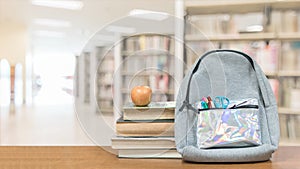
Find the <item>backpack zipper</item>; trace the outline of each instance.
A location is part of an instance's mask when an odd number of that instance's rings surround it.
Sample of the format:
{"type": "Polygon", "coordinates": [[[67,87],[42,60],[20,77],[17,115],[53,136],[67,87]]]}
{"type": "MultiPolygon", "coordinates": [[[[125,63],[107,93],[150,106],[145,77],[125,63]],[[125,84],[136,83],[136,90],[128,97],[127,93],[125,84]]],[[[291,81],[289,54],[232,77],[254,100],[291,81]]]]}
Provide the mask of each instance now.
{"type": "Polygon", "coordinates": [[[241,106],[236,106],[229,108],[224,109],[222,108],[214,108],[202,109],[198,109],[198,112],[202,111],[213,110],[224,110],[228,109],[226,110],[231,109],[247,109],[245,108],[252,109],[258,109],[258,105],[245,105],[241,106]]]}

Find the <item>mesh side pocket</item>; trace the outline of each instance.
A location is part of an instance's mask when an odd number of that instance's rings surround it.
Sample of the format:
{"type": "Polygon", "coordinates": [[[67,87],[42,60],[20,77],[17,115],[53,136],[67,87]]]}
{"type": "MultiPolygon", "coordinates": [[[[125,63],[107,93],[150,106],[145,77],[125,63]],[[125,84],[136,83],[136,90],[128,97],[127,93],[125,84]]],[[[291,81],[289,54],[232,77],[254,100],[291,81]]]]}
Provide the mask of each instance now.
{"type": "Polygon", "coordinates": [[[197,125],[197,144],[198,148],[210,148],[233,147],[244,147],[261,145],[261,137],[259,121],[258,116],[258,112],[259,112],[257,108],[242,108],[238,109],[212,109],[199,111],[197,125]]]}

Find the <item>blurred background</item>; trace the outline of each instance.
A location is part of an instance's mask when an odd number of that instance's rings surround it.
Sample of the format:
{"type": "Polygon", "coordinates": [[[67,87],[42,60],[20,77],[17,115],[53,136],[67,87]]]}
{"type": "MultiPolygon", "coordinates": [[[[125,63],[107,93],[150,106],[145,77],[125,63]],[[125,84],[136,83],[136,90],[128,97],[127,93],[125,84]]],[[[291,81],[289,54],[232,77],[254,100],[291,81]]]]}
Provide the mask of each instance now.
{"type": "MultiPolygon", "coordinates": [[[[130,1],[113,0],[21,0],[0,0],[0,55],[1,63],[0,67],[1,71],[0,81],[0,102],[1,106],[0,121],[0,145],[12,145],[19,144],[23,145],[50,144],[64,144],[68,145],[79,144],[93,144],[81,129],[77,120],[74,108],[73,89],[73,84],[76,61],[76,56],[80,55],[89,39],[102,27],[117,19],[129,15],[130,11],[138,9],[156,10],[174,14],[174,1],[165,1],[162,6],[159,0],[150,1],[128,0],[130,1]]],[[[105,38],[99,44],[108,42],[105,38]]]]}
{"type": "Polygon", "coordinates": [[[172,101],[176,99],[177,90],[181,80],[197,58],[208,50],[222,48],[240,50],[252,56],[261,66],[269,80],[277,100],[281,133],[281,145],[300,145],[300,129],[298,123],[300,119],[300,66],[300,0],[248,0],[244,1],[232,0],[167,0],[163,1],[129,0],[125,1],[119,0],[0,0],[0,145],[91,145],[95,144],[110,145],[111,131],[123,105],[130,101],[129,92],[134,85],[148,85],[154,90],[153,101],[172,101]],[[95,128],[99,129],[90,134],[88,123],[95,124],[95,128]],[[100,141],[95,141],[97,131],[102,134],[100,141]],[[79,122],[77,118],[89,117],[79,122]],[[183,48],[183,42],[187,45],[188,49],[183,48]],[[158,29],[150,31],[146,27],[158,29]]]}

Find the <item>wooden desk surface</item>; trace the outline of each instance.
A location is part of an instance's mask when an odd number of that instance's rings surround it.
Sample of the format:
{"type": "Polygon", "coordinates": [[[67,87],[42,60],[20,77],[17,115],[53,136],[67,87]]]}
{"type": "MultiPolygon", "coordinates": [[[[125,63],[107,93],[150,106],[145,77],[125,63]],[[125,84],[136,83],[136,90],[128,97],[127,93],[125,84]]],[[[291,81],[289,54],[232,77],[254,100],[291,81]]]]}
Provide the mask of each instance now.
{"type": "Polygon", "coordinates": [[[104,169],[109,168],[116,169],[120,168],[125,169],[129,168],[144,169],[152,168],[159,169],[166,168],[170,169],[183,168],[194,169],[192,168],[203,169],[236,169],[234,168],[243,169],[300,169],[300,147],[280,147],[271,160],[266,162],[241,164],[200,164],[183,162],[181,159],[122,159],[118,158],[113,154],[107,152],[101,148],[92,146],[77,147],[61,146],[49,147],[42,146],[38,147],[22,146],[12,147],[0,146],[0,168],[3,169],[9,168],[16,169],[20,168],[29,169],[56,169],[60,168],[67,169],[75,169],[80,168],[87,169],[102,168],[104,169]]]}

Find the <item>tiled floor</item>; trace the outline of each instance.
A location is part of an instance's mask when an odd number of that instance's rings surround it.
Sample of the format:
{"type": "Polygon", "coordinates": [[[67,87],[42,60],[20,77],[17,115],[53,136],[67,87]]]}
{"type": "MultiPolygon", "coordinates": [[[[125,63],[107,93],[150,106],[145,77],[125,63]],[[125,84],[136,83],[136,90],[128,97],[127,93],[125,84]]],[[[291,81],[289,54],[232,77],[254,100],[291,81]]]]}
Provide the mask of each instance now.
{"type": "Polygon", "coordinates": [[[92,141],[91,141],[83,131],[78,121],[72,104],[63,104],[61,105],[43,105],[21,106],[17,107],[13,106],[5,107],[1,107],[0,116],[0,145],[93,145],[92,141]]]}
{"type": "MultiPolygon", "coordinates": [[[[4,92],[0,93],[0,145],[96,145],[94,144],[106,146],[111,145],[110,140],[113,134],[115,133],[113,128],[113,114],[99,115],[96,111],[96,106],[92,106],[89,104],[82,103],[76,99],[76,107],[74,104],[74,100],[73,96],[62,90],[62,83],[58,83],[59,78],[50,76],[46,79],[44,79],[44,83],[41,89],[37,91],[37,95],[33,99],[32,105],[20,105],[22,106],[7,105],[10,101],[10,93],[6,92],[7,96],[4,97],[4,92]]],[[[3,85],[4,80],[0,82],[2,91],[10,91],[9,85],[3,85]]]]}
{"type": "Polygon", "coordinates": [[[27,105],[15,106],[12,104],[8,106],[0,106],[0,145],[95,145],[93,143],[82,129],[74,109],[73,100],[73,96],[63,91],[52,83],[53,84],[46,85],[39,91],[38,95],[34,97],[32,105],[27,105]]]}

